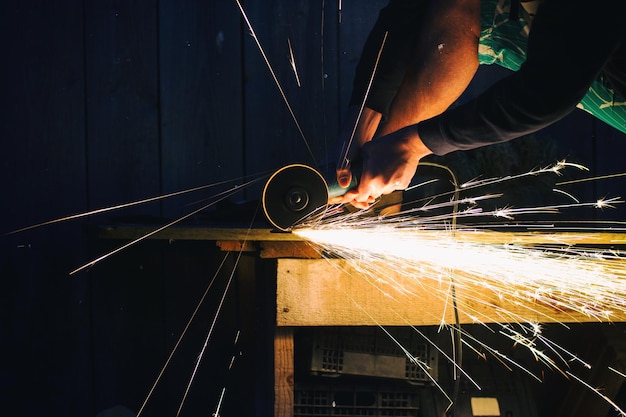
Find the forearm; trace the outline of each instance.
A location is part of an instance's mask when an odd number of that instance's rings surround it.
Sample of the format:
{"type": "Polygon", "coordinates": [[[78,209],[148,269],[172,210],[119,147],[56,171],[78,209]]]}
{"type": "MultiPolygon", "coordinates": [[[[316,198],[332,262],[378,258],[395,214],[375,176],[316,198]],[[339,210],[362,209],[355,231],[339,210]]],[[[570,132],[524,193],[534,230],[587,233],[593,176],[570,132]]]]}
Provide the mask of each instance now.
{"type": "Polygon", "coordinates": [[[596,0],[605,4],[594,7],[584,7],[585,1],[571,2],[565,8],[561,2],[546,0],[536,17],[529,38],[527,59],[519,71],[499,81],[477,98],[418,125],[419,135],[424,144],[436,154],[440,155],[456,150],[464,150],[510,140],[539,130],[559,120],[573,110],[588,90],[589,86],[597,77],[612,52],[624,38],[624,27],[616,10],[617,2],[609,0],[596,0]],[[591,49],[582,47],[591,44],[591,49]]]}
{"type": "Polygon", "coordinates": [[[423,24],[419,29],[419,39],[414,50],[411,64],[391,106],[388,119],[377,134],[381,136],[437,115],[444,111],[460,97],[473,78],[478,67],[478,58],[477,53],[480,28],[480,4],[478,0],[441,0],[432,2],[423,24]]]}
{"type": "Polygon", "coordinates": [[[428,0],[391,0],[387,6],[380,11],[378,18],[368,36],[356,68],[350,100],[350,106],[361,106],[367,97],[366,106],[386,117],[393,99],[404,77],[410,61],[412,52],[428,5],[428,0]],[[374,80],[368,92],[368,86],[375,68],[377,66],[374,80]],[[377,64],[378,53],[382,53],[377,64]],[[386,33],[386,39],[383,47],[383,41],[386,33]]]}

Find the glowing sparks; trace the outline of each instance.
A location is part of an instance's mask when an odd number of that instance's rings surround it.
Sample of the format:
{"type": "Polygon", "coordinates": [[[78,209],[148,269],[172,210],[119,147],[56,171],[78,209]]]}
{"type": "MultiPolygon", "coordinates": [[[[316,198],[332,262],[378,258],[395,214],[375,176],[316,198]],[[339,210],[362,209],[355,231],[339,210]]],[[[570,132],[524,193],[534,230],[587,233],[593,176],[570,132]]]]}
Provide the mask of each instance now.
{"type": "MultiPolygon", "coordinates": [[[[455,326],[449,311],[452,305],[463,323],[477,323],[489,328],[498,327],[497,333],[512,344],[527,351],[535,361],[568,378],[574,378],[614,406],[610,399],[572,373],[569,366],[574,361],[588,368],[592,367],[571,352],[545,337],[540,323],[578,321],[622,321],[626,316],[626,254],[618,250],[579,246],[587,237],[581,232],[562,235],[554,224],[545,224],[551,233],[544,233],[533,243],[527,239],[533,236],[527,231],[508,233],[494,239],[487,238],[491,228],[520,228],[520,224],[495,223],[499,221],[512,222],[518,217],[530,214],[556,214],[565,209],[586,207],[600,210],[612,208],[624,202],[621,198],[605,198],[583,203],[564,191],[575,203],[518,208],[508,206],[484,211],[478,204],[499,198],[500,194],[477,195],[459,198],[457,193],[450,201],[436,202],[437,196],[428,198],[423,204],[394,216],[373,216],[371,211],[343,214],[332,208],[324,219],[314,218],[295,227],[293,232],[319,248],[321,252],[330,256],[355,261],[357,274],[389,298],[389,305],[380,307],[394,310],[394,303],[405,297],[427,294],[429,298],[438,299],[443,307],[440,327],[449,327],[461,336],[461,344],[481,355],[488,353],[509,369],[518,368],[540,382],[542,377],[496,349],[490,347],[460,327],[455,326]],[[470,223],[472,218],[493,218],[496,222],[470,223]],[[467,221],[458,227],[457,220],[467,221]],[[452,212],[441,214],[447,208],[452,212]]],[[[542,174],[560,174],[567,167],[585,170],[582,166],[561,161],[554,165],[510,177],[470,181],[459,187],[465,190],[498,183],[507,180],[542,174]]],[[[610,230],[623,233],[623,227],[613,223],[610,230]]],[[[445,355],[447,360],[456,365],[457,358],[445,355]]],[[[542,227],[536,222],[530,222],[533,228],[542,227]]]]}
{"type": "Polygon", "coordinates": [[[584,171],[588,171],[588,168],[582,165],[561,160],[555,163],[555,164],[540,168],[533,169],[523,173],[501,177],[482,180],[475,180],[469,181],[461,185],[461,188],[466,189],[485,186],[504,182],[525,177],[536,176],[547,173],[552,173],[560,176],[563,170],[569,167],[584,171]]]}
{"type": "Polygon", "coordinates": [[[290,38],[288,38],[288,45],[290,57],[289,61],[295,77],[298,87],[302,87],[300,81],[296,64],[295,58],[292,47],[290,38]]]}
{"type": "MultiPolygon", "coordinates": [[[[387,266],[415,279],[417,285],[428,286],[431,281],[437,289],[443,276],[453,270],[458,290],[478,289],[488,291],[501,299],[517,302],[521,300],[543,304],[562,312],[575,312],[605,320],[614,316],[622,316],[626,308],[626,259],[620,252],[608,252],[570,248],[554,249],[520,246],[513,244],[484,244],[460,241],[449,231],[431,231],[384,225],[367,228],[314,228],[295,229],[295,233],[346,259],[370,259],[372,267],[376,260],[383,260],[387,266]]],[[[483,302],[478,294],[466,294],[478,302],[483,302]]],[[[380,280],[382,275],[374,275],[380,280]]],[[[411,290],[404,288],[403,292],[411,290]]]]}

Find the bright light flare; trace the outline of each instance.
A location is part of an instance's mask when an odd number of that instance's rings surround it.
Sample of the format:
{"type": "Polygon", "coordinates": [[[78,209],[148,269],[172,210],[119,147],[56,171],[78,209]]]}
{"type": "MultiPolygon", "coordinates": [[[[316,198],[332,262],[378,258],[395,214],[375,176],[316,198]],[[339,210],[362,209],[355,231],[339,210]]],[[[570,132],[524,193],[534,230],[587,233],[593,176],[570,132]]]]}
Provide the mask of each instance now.
{"type": "MultiPolygon", "coordinates": [[[[518,369],[540,382],[542,377],[501,352],[487,345],[450,320],[449,310],[453,309],[462,317],[461,322],[481,324],[508,340],[512,346],[524,349],[540,364],[566,377],[579,381],[615,407],[612,401],[574,375],[570,367],[575,362],[587,368],[591,366],[572,352],[543,336],[541,322],[563,322],[576,321],[583,315],[589,321],[623,320],[626,316],[626,254],[620,250],[582,247],[578,243],[585,240],[585,232],[569,232],[564,237],[554,225],[543,225],[546,230],[552,228],[554,233],[542,232],[541,243],[529,243],[527,231],[506,233],[507,238],[497,242],[484,237],[491,233],[490,227],[521,229],[520,223],[513,223],[516,217],[529,214],[556,214],[565,209],[587,207],[606,210],[624,202],[619,198],[608,198],[590,202],[581,202],[576,199],[571,204],[519,208],[507,207],[485,211],[478,205],[483,201],[499,198],[501,194],[487,194],[439,202],[430,197],[423,205],[389,217],[372,216],[372,211],[342,214],[335,208],[328,210],[329,216],[298,225],[293,232],[311,243],[327,256],[353,260],[361,277],[372,284],[372,288],[388,296],[390,303],[379,308],[394,309],[393,301],[424,294],[439,300],[444,307],[440,327],[449,327],[460,335],[462,344],[478,354],[487,353],[509,369],[518,369]],[[509,224],[469,223],[472,218],[490,218],[509,224]],[[440,213],[449,207],[454,213],[440,213]],[[459,219],[465,219],[465,225],[458,226],[459,219]]],[[[543,173],[561,174],[561,170],[568,166],[584,169],[576,164],[561,162],[553,166],[506,178],[510,179],[543,173]]],[[[507,179],[491,179],[463,184],[464,189],[494,184],[507,179]]],[[[541,222],[529,222],[529,230],[542,226],[541,222]]],[[[612,233],[619,233],[623,228],[610,228],[612,233]]],[[[446,359],[456,366],[455,359],[445,355],[446,359]]],[[[595,231],[586,224],[584,230],[595,231]]]]}
{"type": "MultiPolygon", "coordinates": [[[[307,228],[297,229],[293,232],[320,246],[325,250],[346,259],[366,260],[373,267],[376,260],[382,261],[389,268],[413,279],[415,285],[436,289],[440,297],[448,298],[447,289],[442,290],[440,284],[449,274],[453,273],[457,291],[470,290],[471,294],[464,294],[477,302],[489,302],[482,299],[479,290],[494,294],[499,298],[522,305],[541,304],[562,312],[575,312],[604,321],[615,315],[623,316],[626,309],[626,259],[622,253],[614,251],[609,252],[591,249],[532,247],[513,244],[486,244],[462,241],[451,231],[424,230],[417,227],[405,228],[383,224],[367,228],[307,228]]],[[[385,281],[385,271],[370,270],[369,275],[377,281],[385,281]]],[[[411,291],[405,287],[395,289],[399,292],[411,291]]],[[[361,267],[367,269],[368,263],[361,267]]]]}

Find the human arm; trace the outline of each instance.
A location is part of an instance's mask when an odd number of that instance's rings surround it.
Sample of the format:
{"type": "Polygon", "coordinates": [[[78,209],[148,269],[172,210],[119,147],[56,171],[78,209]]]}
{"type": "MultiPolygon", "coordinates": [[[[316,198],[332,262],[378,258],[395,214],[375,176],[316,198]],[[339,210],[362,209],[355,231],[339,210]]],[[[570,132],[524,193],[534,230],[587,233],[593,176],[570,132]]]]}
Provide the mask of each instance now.
{"type": "MultiPolygon", "coordinates": [[[[512,139],[538,130],[555,122],[573,110],[588,90],[589,86],[598,76],[614,51],[622,45],[626,37],[626,27],[620,21],[616,0],[601,0],[592,7],[583,1],[565,5],[561,2],[546,0],[535,18],[529,40],[527,61],[519,71],[502,80],[472,101],[444,112],[440,115],[414,125],[413,141],[420,144],[433,153],[440,155],[456,150],[470,149],[512,139]]],[[[389,162],[388,155],[370,151],[370,160],[366,168],[370,173],[364,174],[358,194],[354,197],[357,201],[367,194],[385,193],[392,188],[392,180],[416,165],[399,160],[389,162]]],[[[405,139],[402,134],[393,133],[380,139],[393,143],[402,143],[405,139]]],[[[404,160],[413,160],[427,154],[422,152],[404,160]]]]}
{"type": "Polygon", "coordinates": [[[599,0],[592,6],[583,0],[564,3],[557,1],[545,0],[535,18],[528,42],[527,60],[518,71],[499,81],[475,99],[418,125],[418,130],[421,140],[436,154],[441,155],[457,150],[465,150],[505,141],[534,132],[554,123],[572,111],[587,92],[592,82],[596,80],[614,51],[626,40],[626,28],[617,10],[618,0],[599,0]]]}
{"type": "Polygon", "coordinates": [[[479,30],[479,0],[441,0],[431,2],[421,26],[415,29],[419,36],[414,48],[411,63],[390,106],[389,113],[376,132],[375,137],[397,132],[392,138],[379,142],[381,138],[361,142],[362,150],[363,168],[358,189],[349,191],[338,201],[364,207],[382,194],[405,188],[415,172],[418,160],[430,152],[422,143],[415,130],[407,127],[440,113],[449,107],[463,92],[471,81],[478,67],[477,53],[479,30]]]}
{"type": "MultiPolygon", "coordinates": [[[[411,56],[418,33],[417,28],[421,27],[429,0],[392,0],[381,11],[367,38],[356,68],[348,110],[339,134],[340,153],[337,173],[337,180],[340,185],[346,187],[350,184],[352,178],[351,163],[361,158],[361,149],[363,145],[374,138],[381,122],[387,119],[391,104],[410,64],[411,56]]],[[[334,198],[330,202],[341,202],[342,198],[334,198]]]]}

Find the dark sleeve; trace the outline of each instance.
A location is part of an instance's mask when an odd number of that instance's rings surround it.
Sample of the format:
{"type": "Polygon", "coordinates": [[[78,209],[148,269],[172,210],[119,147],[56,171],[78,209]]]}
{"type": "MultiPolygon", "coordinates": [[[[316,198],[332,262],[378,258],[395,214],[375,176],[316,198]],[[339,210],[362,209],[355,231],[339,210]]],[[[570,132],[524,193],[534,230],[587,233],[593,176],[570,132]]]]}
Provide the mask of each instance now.
{"type": "Polygon", "coordinates": [[[361,105],[366,94],[368,85],[386,32],[387,36],[378,65],[374,80],[367,96],[366,106],[386,116],[390,105],[405,75],[425,11],[429,0],[391,0],[386,7],[381,10],[374,26],[368,36],[356,68],[352,93],[350,99],[350,105],[361,105]]]}
{"type": "Polygon", "coordinates": [[[620,0],[596,0],[592,3],[585,0],[544,0],[535,18],[529,37],[526,61],[517,72],[501,80],[476,98],[462,105],[450,109],[438,116],[418,124],[418,132],[425,145],[435,154],[442,155],[455,150],[466,150],[513,139],[539,130],[557,121],[572,111],[587,92],[591,84],[598,76],[609,59],[625,40],[626,28],[618,8],[620,0]]]}

